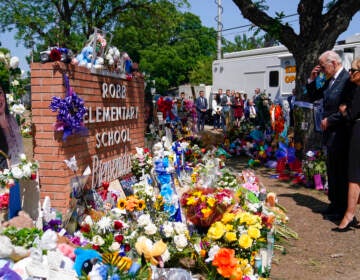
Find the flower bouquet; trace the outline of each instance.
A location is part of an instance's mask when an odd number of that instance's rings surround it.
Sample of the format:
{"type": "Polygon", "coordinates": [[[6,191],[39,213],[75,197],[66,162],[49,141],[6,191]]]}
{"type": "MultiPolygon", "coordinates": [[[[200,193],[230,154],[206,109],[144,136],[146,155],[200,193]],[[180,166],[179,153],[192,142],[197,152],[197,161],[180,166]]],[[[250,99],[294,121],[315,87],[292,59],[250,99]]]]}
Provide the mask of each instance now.
{"type": "Polygon", "coordinates": [[[35,180],[37,176],[38,164],[37,162],[28,161],[25,154],[21,154],[20,157],[21,161],[19,164],[11,166],[11,168],[9,169],[5,169],[2,171],[0,171],[0,186],[1,188],[6,187],[10,188],[14,184],[14,180],[29,179],[35,180]]]}
{"type": "Polygon", "coordinates": [[[215,222],[220,220],[225,212],[235,204],[235,197],[233,191],[228,189],[216,188],[202,188],[198,187],[188,191],[184,193],[181,199],[181,204],[186,214],[187,219],[196,226],[202,228],[207,228],[215,222]]]}
{"type": "Polygon", "coordinates": [[[150,153],[149,149],[145,148],[146,149],[140,148],[136,148],[136,154],[132,156],[132,166],[131,168],[132,172],[137,179],[139,179],[146,174],[150,174],[151,169],[153,168],[152,157],[150,153]]]}
{"type": "MultiPolygon", "coordinates": [[[[317,177],[320,177],[325,178],[326,176],[326,166],[325,155],[320,151],[308,151],[305,158],[302,163],[302,167],[303,173],[309,183],[309,184],[313,185],[317,177]]],[[[320,183],[319,181],[318,184],[320,183]]]]}

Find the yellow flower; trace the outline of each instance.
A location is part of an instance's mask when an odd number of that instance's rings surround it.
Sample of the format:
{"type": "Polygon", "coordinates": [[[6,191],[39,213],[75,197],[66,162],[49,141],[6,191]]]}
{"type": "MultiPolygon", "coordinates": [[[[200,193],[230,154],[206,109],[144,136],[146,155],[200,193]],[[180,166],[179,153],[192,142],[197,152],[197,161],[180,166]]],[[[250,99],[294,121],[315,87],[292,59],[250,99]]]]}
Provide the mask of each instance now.
{"type": "Polygon", "coordinates": [[[243,273],[243,275],[249,275],[247,276],[253,275],[254,272],[252,267],[249,263],[247,259],[244,259],[240,258],[239,261],[239,266],[240,266],[243,273]]]}
{"type": "Polygon", "coordinates": [[[252,245],[253,240],[252,239],[248,234],[243,234],[240,236],[239,243],[240,247],[245,248],[243,249],[247,249],[251,247],[252,245]]]}
{"type": "Polygon", "coordinates": [[[215,205],[216,201],[217,200],[213,197],[208,197],[207,200],[207,204],[211,207],[213,207],[215,205]]]}
{"type": "Polygon", "coordinates": [[[234,227],[232,226],[234,225],[228,224],[225,225],[226,231],[232,231],[234,227]]]}
{"type": "Polygon", "coordinates": [[[192,196],[188,198],[186,204],[187,205],[195,205],[197,202],[197,198],[192,196]]]}
{"type": "Polygon", "coordinates": [[[140,211],[144,210],[146,205],[145,206],[145,201],[143,200],[138,200],[137,203],[137,210],[140,211]]]}
{"type": "Polygon", "coordinates": [[[224,234],[226,230],[224,224],[223,224],[220,222],[214,222],[216,223],[212,224],[208,231],[207,236],[210,239],[217,240],[221,238],[224,234]]]}
{"type": "Polygon", "coordinates": [[[196,197],[201,197],[202,196],[202,192],[201,191],[197,191],[192,194],[192,195],[196,197]]]}
{"type": "Polygon", "coordinates": [[[235,232],[226,232],[224,237],[227,242],[232,242],[237,240],[237,237],[235,232]]]}
{"type": "Polygon", "coordinates": [[[247,231],[247,232],[250,237],[254,239],[258,239],[261,235],[260,231],[257,227],[253,226],[250,226],[247,231]]]}
{"type": "Polygon", "coordinates": [[[117,203],[117,207],[122,210],[126,208],[126,199],[120,198],[122,199],[119,199],[117,203]]]}
{"type": "Polygon", "coordinates": [[[225,224],[226,224],[233,221],[235,217],[235,214],[231,213],[225,213],[223,216],[221,221],[225,224]]]}
{"type": "Polygon", "coordinates": [[[205,209],[201,209],[201,211],[205,219],[209,217],[212,213],[212,210],[208,208],[203,208],[205,209]]]}
{"type": "Polygon", "coordinates": [[[195,183],[197,182],[197,174],[196,173],[192,173],[191,178],[192,182],[195,183]]]}

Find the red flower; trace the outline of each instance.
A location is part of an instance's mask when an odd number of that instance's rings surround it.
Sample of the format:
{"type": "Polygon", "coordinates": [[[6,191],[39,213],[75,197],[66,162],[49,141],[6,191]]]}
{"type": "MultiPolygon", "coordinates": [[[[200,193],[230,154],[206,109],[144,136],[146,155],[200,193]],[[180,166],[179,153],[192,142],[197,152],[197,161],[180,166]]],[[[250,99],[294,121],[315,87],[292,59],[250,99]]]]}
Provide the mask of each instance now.
{"type": "Polygon", "coordinates": [[[119,230],[123,228],[123,225],[121,221],[116,220],[115,222],[114,220],[114,228],[115,230],[119,230]]]}
{"type": "Polygon", "coordinates": [[[35,180],[37,178],[37,174],[36,173],[32,173],[31,176],[31,180],[35,180]]]}
{"type": "Polygon", "coordinates": [[[51,61],[60,61],[61,59],[61,53],[57,48],[53,48],[55,49],[52,49],[49,56],[51,61]]]}
{"type": "Polygon", "coordinates": [[[144,153],[149,153],[150,151],[148,148],[144,148],[144,153]]]}
{"type": "Polygon", "coordinates": [[[91,229],[89,224],[83,224],[80,229],[81,232],[89,233],[91,229]]]}
{"type": "Polygon", "coordinates": [[[124,250],[126,251],[124,252],[128,252],[132,249],[131,248],[129,244],[125,244],[124,250]]]}
{"type": "Polygon", "coordinates": [[[93,249],[98,251],[100,248],[100,246],[98,245],[93,244],[92,246],[92,250],[93,249]]]}
{"type": "Polygon", "coordinates": [[[122,235],[116,235],[114,239],[115,239],[116,242],[121,243],[122,243],[122,242],[124,238],[124,236],[122,235]]]}

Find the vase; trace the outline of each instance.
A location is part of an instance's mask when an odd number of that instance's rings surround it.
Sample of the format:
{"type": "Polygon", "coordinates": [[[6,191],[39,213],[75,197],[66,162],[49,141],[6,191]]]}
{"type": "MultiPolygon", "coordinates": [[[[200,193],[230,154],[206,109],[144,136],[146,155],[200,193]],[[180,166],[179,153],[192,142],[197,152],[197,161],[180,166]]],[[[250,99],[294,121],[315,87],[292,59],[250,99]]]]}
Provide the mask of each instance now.
{"type": "Polygon", "coordinates": [[[316,174],[314,175],[314,179],[315,189],[318,190],[323,190],[324,188],[322,183],[322,179],[320,174],[316,174]]]}

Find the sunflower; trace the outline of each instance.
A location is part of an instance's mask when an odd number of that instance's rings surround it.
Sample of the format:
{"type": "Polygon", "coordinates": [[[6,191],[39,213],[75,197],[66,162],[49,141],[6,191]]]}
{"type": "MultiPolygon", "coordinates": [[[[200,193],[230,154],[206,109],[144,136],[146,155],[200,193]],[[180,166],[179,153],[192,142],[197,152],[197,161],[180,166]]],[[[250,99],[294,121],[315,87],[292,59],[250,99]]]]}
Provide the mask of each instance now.
{"type": "Polygon", "coordinates": [[[136,209],[139,211],[141,211],[145,209],[146,205],[145,206],[145,201],[141,199],[139,200],[138,200],[136,209]]]}
{"type": "Polygon", "coordinates": [[[127,205],[126,199],[120,198],[122,199],[119,199],[117,203],[117,207],[122,210],[124,210],[126,207],[126,203],[127,205]]]}

